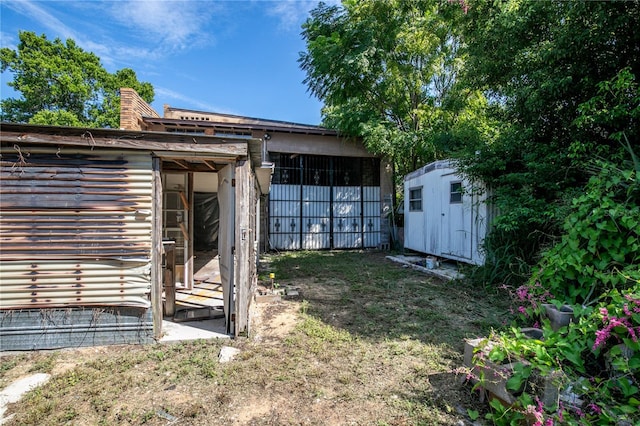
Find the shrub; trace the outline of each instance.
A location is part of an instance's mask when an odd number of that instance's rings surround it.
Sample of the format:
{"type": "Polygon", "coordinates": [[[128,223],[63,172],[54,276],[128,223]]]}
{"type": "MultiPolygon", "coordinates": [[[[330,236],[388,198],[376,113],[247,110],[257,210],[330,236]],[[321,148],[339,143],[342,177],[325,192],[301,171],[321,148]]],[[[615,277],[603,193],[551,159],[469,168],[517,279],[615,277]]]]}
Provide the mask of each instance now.
{"type": "Polygon", "coordinates": [[[561,423],[566,424],[640,424],[640,182],[637,168],[619,169],[610,164],[602,164],[600,172],[590,180],[585,193],[574,200],[572,212],[567,216],[561,241],[545,253],[538,267],[527,284],[510,292],[516,305],[517,324],[543,327],[543,339],[528,339],[518,332],[500,335],[488,356],[492,362],[517,359],[527,359],[531,368],[516,369],[506,385],[514,390],[527,384],[514,405],[507,407],[492,402],[493,412],[488,415],[497,424],[515,424],[524,420],[537,425],[561,423]],[[542,314],[541,302],[572,304],[575,316],[574,322],[555,332],[542,314]],[[535,386],[535,376],[550,377],[551,373],[558,381],[559,397],[555,403],[542,404],[541,388],[535,386]]]}

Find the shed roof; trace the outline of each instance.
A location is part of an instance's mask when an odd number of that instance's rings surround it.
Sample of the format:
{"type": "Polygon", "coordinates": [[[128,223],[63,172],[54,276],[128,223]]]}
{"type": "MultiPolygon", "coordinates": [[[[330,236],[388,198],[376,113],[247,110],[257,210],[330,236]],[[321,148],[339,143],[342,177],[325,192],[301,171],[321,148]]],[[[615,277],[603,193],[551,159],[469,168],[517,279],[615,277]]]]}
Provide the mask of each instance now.
{"type": "Polygon", "coordinates": [[[262,192],[268,192],[270,176],[273,165],[269,163],[264,163],[263,152],[264,140],[247,136],[237,137],[237,135],[223,136],[169,132],[120,130],[116,129],[86,128],[36,125],[1,122],[0,127],[0,142],[17,144],[22,143],[29,143],[41,145],[114,148],[121,149],[150,151],[164,160],[163,166],[165,170],[173,169],[185,171],[218,171],[220,166],[244,158],[249,159],[258,176],[262,192]]]}
{"type": "Polygon", "coordinates": [[[165,105],[164,112],[164,118],[150,117],[143,117],[143,120],[148,123],[180,126],[201,127],[213,127],[223,129],[236,130],[266,131],[322,135],[337,136],[338,132],[335,130],[320,126],[259,118],[248,117],[235,115],[176,108],[165,105]]]}

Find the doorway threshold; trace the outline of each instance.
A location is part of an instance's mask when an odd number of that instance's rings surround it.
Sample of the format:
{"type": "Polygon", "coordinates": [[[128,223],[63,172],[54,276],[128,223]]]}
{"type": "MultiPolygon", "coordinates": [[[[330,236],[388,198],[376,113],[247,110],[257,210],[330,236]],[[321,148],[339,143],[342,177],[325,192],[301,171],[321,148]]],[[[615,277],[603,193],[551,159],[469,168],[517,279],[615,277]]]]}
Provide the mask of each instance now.
{"type": "Polygon", "coordinates": [[[202,320],[174,322],[169,319],[164,319],[162,325],[163,334],[159,341],[160,343],[204,339],[228,339],[232,337],[226,333],[225,318],[216,318],[214,319],[206,319],[202,320]]]}

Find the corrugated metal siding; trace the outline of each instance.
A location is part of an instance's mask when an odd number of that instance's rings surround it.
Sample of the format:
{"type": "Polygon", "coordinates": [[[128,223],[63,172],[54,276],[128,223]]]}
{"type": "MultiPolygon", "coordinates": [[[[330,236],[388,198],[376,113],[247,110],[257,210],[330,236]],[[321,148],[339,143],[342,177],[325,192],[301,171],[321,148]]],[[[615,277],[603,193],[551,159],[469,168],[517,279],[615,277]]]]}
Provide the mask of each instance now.
{"type": "Polygon", "coordinates": [[[152,212],[152,181],[151,158],[149,154],[128,153],[112,150],[80,150],[23,147],[3,148],[0,163],[0,292],[0,309],[10,309],[104,305],[149,307],[152,212]]]}
{"type": "Polygon", "coordinates": [[[0,312],[0,351],[53,349],[57,348],[116,344],[141,344],[153,342],[153,325],[151,315],[151,309],[118,307],[84,309],[80,308],[32,309],[5,311],[0,312]]]}

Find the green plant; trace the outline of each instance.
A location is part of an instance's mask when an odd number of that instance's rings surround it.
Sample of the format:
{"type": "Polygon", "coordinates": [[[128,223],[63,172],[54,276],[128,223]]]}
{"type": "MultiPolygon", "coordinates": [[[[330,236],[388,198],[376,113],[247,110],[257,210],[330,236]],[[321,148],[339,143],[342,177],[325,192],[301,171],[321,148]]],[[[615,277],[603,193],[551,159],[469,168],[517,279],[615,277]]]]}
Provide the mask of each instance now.
{"type": "MultiPolygon", "coordinates": [[[[515,329],[509,334],[500,335],[492,339],[493,348],[488,351],[487,359],[496,364],[519,360],[526,361],[526,364],[517,364],[507,382],[507,389],[511,391],[522,390],[514,405],[506,407],[494,403],[489,418],[497,424],[512,424],[532,414],[541,425],[543,420],[550,422],[557,421],[576,425],[611,424],[624,419],[634,424],[640,420],[640,340],[640,294],[616,292],[607,296],[609,302],[600,304],[598,310],[588,306],[577,311],[578,321],[557,332],[552,331],[545,320],[543,340],[528,339],[515,329]],[[537,376],[557,387],[559,395],[555,404],[546,405],[541,402],[549,386],[541,386],[537,376]]],[[[482,364],[482,357],[477,357],[476,362],[482,364]]]]}
{"type": "Polygon", "coordinates": [[[584,194],[574,200],[574,210],[568,217],[564,226],[565,233],[560,242],[545,253],[539,269],[534,272],[531,282],[542,282],[545,290],[551,292],[557,299],[567,303],[589,304],[611,289],[627,289],[637,285],[640,279],[640,181],[636,171],[631,168],[621,170],[610,164],[603,163],[599,174],[591,178],[584,194]]]}
{"type": "MultiPolygon", "coordinates": [[[[530,340],[516,329],[492,338],[493,349],[487,351],[487,359],[493,363],[523,361],[527,364],[516,364],[507,382],[507,390],[520,392],[514,404],[506,407],[493,402],[488,416],[495,424],[512,424],[528,419],[539,425],[557,422],[576,425],[609,424],[625,421],[636,425],[640,420],[640,180],[634,163],[628,162],[623,169],[602,163],[598,174],[592,177],[584,194],[574,199],[573,207],[564,224],[565,233],[559,243],[547,251],[527,284],[516,288],[505,286],[517,306],[516,324],[534,325],[543,328],[543,338],[530,340]],[[572,305],[574,322],[554,332],[542,314],[541,302],[572,305]],[[558,395],[554,402],[544,398],[544,387],[538,378],[557,387],[558,395]]],[[[481,356],[475,362],[484,362],[481,356]]]]}

